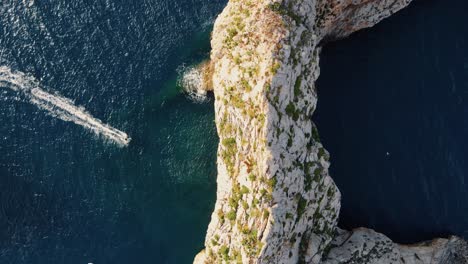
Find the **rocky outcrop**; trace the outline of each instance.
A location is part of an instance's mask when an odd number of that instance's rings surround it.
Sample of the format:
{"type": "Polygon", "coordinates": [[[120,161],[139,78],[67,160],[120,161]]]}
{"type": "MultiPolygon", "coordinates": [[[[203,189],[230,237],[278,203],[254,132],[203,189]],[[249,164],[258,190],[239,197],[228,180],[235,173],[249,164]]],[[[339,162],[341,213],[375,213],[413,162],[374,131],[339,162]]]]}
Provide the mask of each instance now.
{"type": "Polygon", "coordinates": [[[372,27],[383,19],[388,17],[398,11],[407,6],[412,0],[317,0],[319,8],[318,9],[318,19],[316,19],[316,29],[321,38],[328,40],[333,40],[345,37],[358,30],[369,27],[372,27]]]}
{"type": "Polygon", "coordinates": [[[407,246],[395,244],[389,238],[370,229],[360,228],[350,232],[342,230],[338,230],[338,234],[332,242],[330,252],[324,259],[322,263],[325,264],[353,263],[358,264],[362,263],[375,264],[418,264],[429,263],[452,264],[464,264],[468,263],[468,246],[467,242],[457,237],[452,237],[448,239],[437,239],[428,242],[407,246]]]}
{"type": "MultiPolygon", "coordinates": [[[[282,0],[231,0],[215,22],[212,38],[211,67],[213,74],[212,82],[214,90],[217,131],[220,139],[217,161],[218,171],[217,199],[205,240],[205,248],[195,259],[195,263],[319,263],[330,248],[335,232],[340,206],[340,193],[328,173],[329,155],[320,142],[318,131],[311,119],[317,100],[315,82],[319,75],[319,57],[321,46],[325,41],[344,37],[359,29],[371,26],[407,5],[410,1],[400,0],[282,0]]],[[[340,254],[336,246],[331,252],[336,252],[329,261],[338,260],[340,254]]]]}

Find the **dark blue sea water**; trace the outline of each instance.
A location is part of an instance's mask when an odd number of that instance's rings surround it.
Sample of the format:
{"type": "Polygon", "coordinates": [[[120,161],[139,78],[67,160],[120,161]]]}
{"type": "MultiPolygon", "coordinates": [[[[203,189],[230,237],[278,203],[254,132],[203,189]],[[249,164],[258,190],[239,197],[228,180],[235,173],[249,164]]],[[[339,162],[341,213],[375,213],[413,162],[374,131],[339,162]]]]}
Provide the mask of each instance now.
{"type": "Polygon", "coordinates": [[[190,263],[195,255],[203,246],[204,236],[215,200],[216,148],[218,140],[216,136],[212,103],[197,104],[188,99],[175,84],[185,65],[194,65],[209,56],[209,34],[215,17],[225,5],[226,0],[103,0],[98,1],[76,0],[1,0],[0,5],[0,65],[34,76],[44,89],[52,93],[57,92],[83,106],[94,116],[111,125],[128,133],[132,140],[128,147],[121,148],[104,140],[78,125],[51,117],[11,90],[0,87],[0,263],[190,263]]]}
{"type": "Polygon", "coordinates": [[[467,14],[468,2],[461,0],[442,1],[432,0],[420,0],[415,2],[407,9],[371,29],[360,32],[345,40],[328,45],[323,51],[321,63],[322,73],[318,81],[319,91],[318,109],[315,116],[324,144],[331,153],[331,173],[343,194],[340,226],[347,228],[368,226],[386,234],[397,241],[407,243],[444,235],[455,234],[468,238],[468,20],[467,14]]]}
{"type": "MultiPolygon", "coordinates": [[[[189,263],[201,248],[215,197],[217,136],[215,130],[212,101],[200,104],[187,99],[175,82],[185,67],[196,64],[208,57],[210,25],[225,4],[226,0],[106,0],[95,1],[75,0],[3,0],[0,4],[0,65],[31,75],[50,93],[57,92],[83,106],[95,117],[129,134],[132,140],[128,147],[121,148],[75,124],[52,117],[11,90],[0,86],[0,263],[189,263]]],[[[373,29],[356,34],[349,39],[329,45],[323,52],[319,105],[316,117],[324,143],[332,154],[332,173],[343,194],[342,227],[371,226],[402,242],[410,242],[451,233],[468,236],[466,179],[468,146],[467,134],[468,56],[466,49],[468,38],[464,11],[468,5],[461,0],[445,1],[428,0],[416,2],[413,6],[373,29]]]]}

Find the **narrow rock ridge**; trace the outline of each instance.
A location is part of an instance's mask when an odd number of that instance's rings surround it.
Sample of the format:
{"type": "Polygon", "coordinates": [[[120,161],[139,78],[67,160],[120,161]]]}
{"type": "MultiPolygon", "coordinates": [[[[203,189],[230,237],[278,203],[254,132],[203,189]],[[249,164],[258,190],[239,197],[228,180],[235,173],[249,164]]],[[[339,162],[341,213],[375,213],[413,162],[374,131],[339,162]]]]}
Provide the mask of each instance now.
{"type": "MultiPolygon", "coordinates": [[[[327,258],[328,263],[356,263],[339,250],[351,250],[349,242],[338,248],[341,236],[337,236],[333,243],[340,207],[340,193],[328,172],[329,164],[329,155],[320,142],[318,131],[311,118],[316,106],[317,98],[315,83],[319,75],[319,56],[322,43],[347,36],[357,30],[371,26],[409,4],[410,0],[281,0],[231,0],[216,20],[212,36],[211,69],[213,73],[212,83],[214,88],[217,131],[220,139],[217,160],[218,177],[217,199],[205,240],[205,249],[196,256],[194,263],[319,263],[327,258]]],[[[404,253],[412,252],[410,247],[404,253]]]]}

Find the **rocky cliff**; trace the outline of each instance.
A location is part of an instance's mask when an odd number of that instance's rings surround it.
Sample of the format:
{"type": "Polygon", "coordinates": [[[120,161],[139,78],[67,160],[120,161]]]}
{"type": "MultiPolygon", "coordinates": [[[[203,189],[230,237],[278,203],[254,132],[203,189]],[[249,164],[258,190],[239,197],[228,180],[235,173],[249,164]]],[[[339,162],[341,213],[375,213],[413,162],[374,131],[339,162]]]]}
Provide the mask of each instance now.
{"type": "MultiPolygon", "coordinates": [[[[352,257],[366,255],[365,247],[344,238],[344,230],[336,237],[336,227],[340,206],[340,193],[328,173],[329,155],[320,142],[318,130],[311,120],[317,101],[315,82],[319,75],[319,58],[321,46],[327,41],[344,37],[359,29],[371,26],[407,5],[409,0],[231,0],[216,21],[212,37],[211,68],[213,72],[212,83],[214,90],[217,131],[220,139],[218,154],[217,200],[205,241],[205,248],[195,259],[195,263],[319,263],[323,261],[330,263],[364,263],[352,257]]],[[[367,246],[382,237],[378,236],[367,241],[367,235],[351,234],[367,246]]],[[[400,249],[392,243],[388,247],[410,255],[413,248],[400,249]]]]}
{"type": "Polygon", "coordinates": [[[363,263],[374,264],[394,264],[398,263],[405,264],[464,264],[468,263],[468,244],[463,240],[456,237],[452,237],[448,239],[438,239],[409,246],[395,244],[387,237],[372,230],[361,228],[350,232],[338,229],[336,236],[331,245],[330,251],[323,259],[322,264],[329,264],[352,263],[359,264],[363,263]]]}

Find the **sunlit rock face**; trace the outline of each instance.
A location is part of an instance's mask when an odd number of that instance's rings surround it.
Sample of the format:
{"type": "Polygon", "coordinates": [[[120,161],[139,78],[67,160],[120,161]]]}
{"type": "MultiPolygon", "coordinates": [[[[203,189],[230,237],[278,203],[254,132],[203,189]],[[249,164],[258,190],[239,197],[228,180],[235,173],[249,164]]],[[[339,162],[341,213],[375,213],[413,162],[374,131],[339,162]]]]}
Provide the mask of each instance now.
{"type": "MultiPolygon", "coordinates": [[[[194,263],[319,263],[326,259],[330,263],[343,263],[340,248],[349,249],[336,243],[341,236],[334,239],[340,207],[340,193],[329,174],[329,155],[320,142],[318,130],[311,120],[317,101],[315,82],[319,75],[319,57],[322,44],[328,41],[345,37],[359,29],[372,26],[407,5],[410,1],[345,0],[339,1],[317,0],[231,0],[216,20],[211,41],[212,48],[211,57],[212,84],[214,92],[217,130],[220,140],[217,159],[218,176],[217,200],[205,240],[205,249],[196,256],[194,263]]],[[[392,249],[403,253],[402,249],[392,243],[392,249]]],[[[407,247],[405,254],[410,254],[412,249],[407,247]]]]}
{"type": "Polygon", "coordinates": [[[332,243],[330,252],[324,259],[322,263],[327,264],[352,263],[387,264],[399,263],[404,264],[436,263],[451,264],[461,264],[468,263],[468,244],[463,240],[457,237],[451,237],[448,239],[437,239],[430,241],[408,246],[395,244],[386,236],[369,229],[361,228],[351,231],[337,230],[337,235],[332,243]]]}

